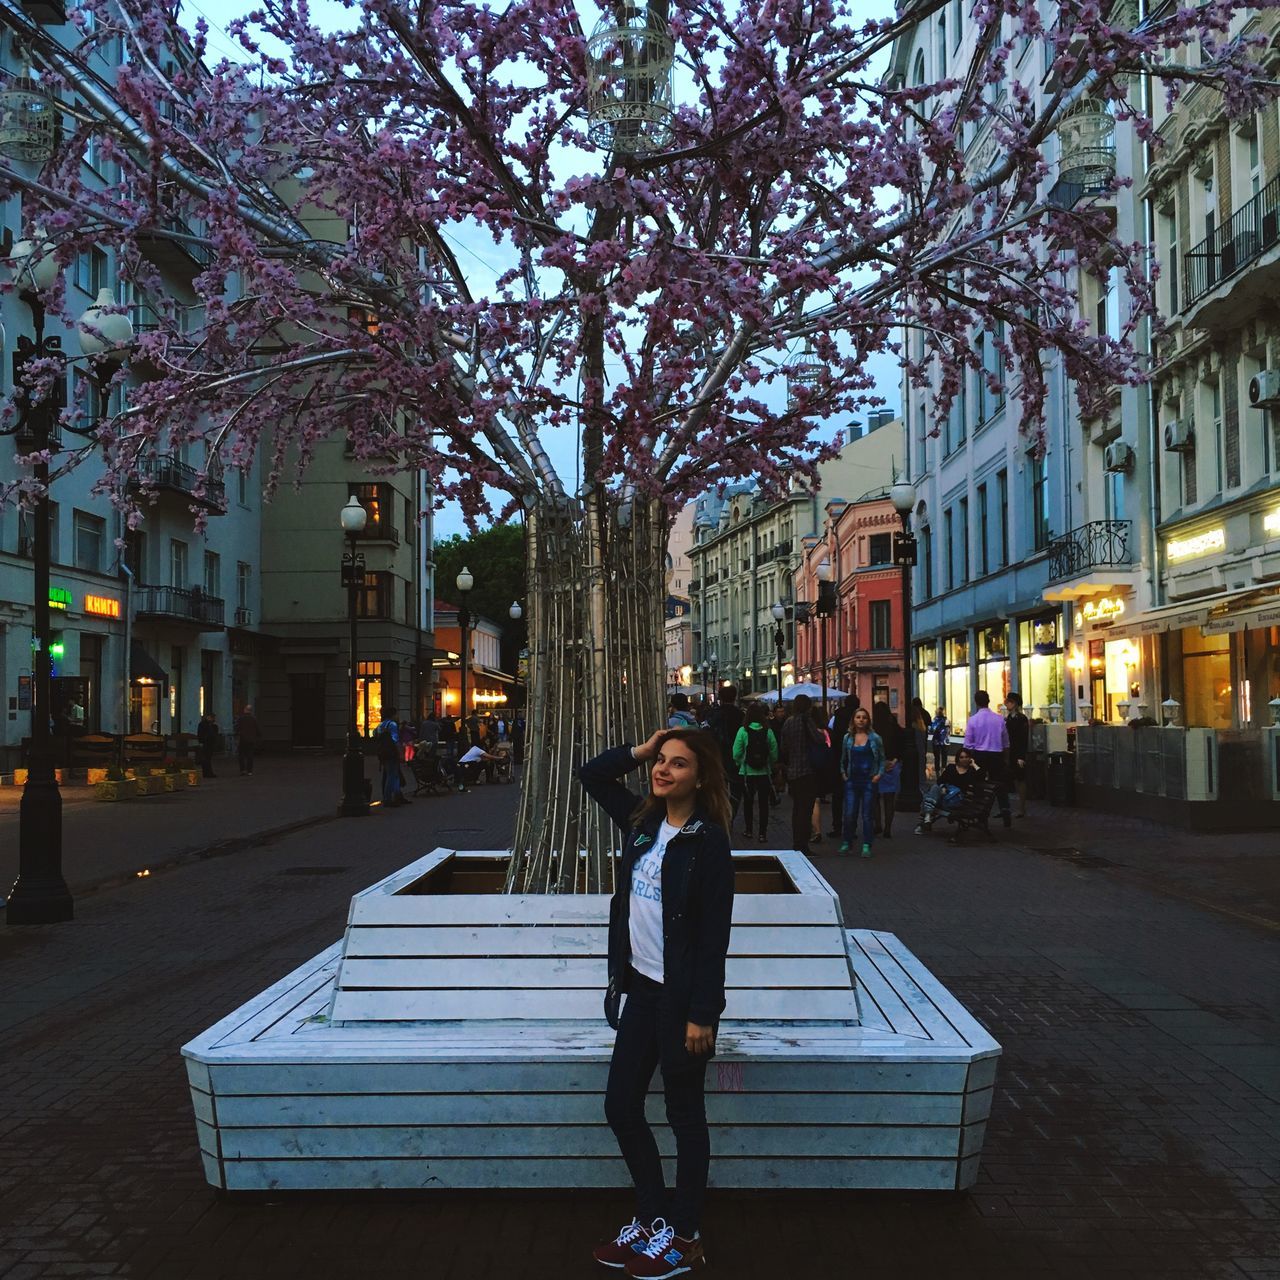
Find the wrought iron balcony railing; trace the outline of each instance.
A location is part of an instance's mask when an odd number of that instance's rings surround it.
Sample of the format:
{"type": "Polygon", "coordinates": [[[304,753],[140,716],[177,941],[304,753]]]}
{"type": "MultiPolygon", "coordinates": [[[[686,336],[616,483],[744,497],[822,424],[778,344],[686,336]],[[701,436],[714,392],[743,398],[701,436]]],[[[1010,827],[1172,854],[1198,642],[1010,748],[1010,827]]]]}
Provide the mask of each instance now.
{"type": "Polygon", "coordinates": [[[1084,198],[1104,196],[1111,190],[1116,171],[1116,155],[1114,146],[1100,146],[1092,148],[1081,148],[1064,160],[1058,178],[1048,193],[1047,202],[1056,208],[1070,210],[1084,198]]]}
{"type": "Polygon", "coordinates": [[[201,479],[200,471],[170,454],[147,456],[140,460],[133,482],[135,486],[173,490],[189,496],[214,511],[226,511],[225,483],[220,477],[210,476],[205,479],[202,493],[197,495],[201,479]]]}
{"type": "Polygon", "coordinates": [[[196,623],[207,629],[221,629],[224,624],[225,603],[221,598],[210,595],[201,590],[176,587],[143,585],[138,589],[136,610],[138,617],[150,616],[196,623]]]}
{"type": "Polygon", "coordinates": [[[1234,213],[1231,217],[1185,255],[1183,265],[1184,280],[1183,309],[1188,308],[1224,281],[1254,261],[1264,252],[1280,243],[1280,176],[1277,176],[1234,213]]]}
{"type": "Polygon", "coordinates": [[[1048,546],[1049,580],[1055,582],[1071,578],[1096,568],[1126,566],[1132,563],[1130,543],[1131,521],[1125,520],[1092,521],[1052,541],[1048,546]]]}

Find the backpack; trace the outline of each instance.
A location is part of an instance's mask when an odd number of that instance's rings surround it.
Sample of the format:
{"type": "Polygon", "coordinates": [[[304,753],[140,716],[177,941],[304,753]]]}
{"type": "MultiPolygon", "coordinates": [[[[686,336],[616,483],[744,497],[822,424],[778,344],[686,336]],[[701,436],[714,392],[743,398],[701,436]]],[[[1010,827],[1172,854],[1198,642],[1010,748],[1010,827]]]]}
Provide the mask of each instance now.
{"type": "Polygon", "coordinates": [[[767,769],[769,764],[768,729],[761,726],[748,726],[746,730],[747,738],[745,749],[745,764],[752,769],[767,769]]]}
{"type": "Polygon", "coordinates": [[[381,765],[395,761],[397,757],[397,744],[389,726],[383,724],[375,732],[375,757],[381,765]]]}

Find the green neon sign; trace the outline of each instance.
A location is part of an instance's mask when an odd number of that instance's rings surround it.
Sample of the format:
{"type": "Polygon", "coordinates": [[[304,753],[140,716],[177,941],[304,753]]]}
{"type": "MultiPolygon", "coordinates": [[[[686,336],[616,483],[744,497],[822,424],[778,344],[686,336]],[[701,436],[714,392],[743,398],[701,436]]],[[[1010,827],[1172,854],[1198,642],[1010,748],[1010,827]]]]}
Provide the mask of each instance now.
{"type": "Polygon", "coordinates": [[[70,608],[72,601],[72,593],[69,589],[51,587],[49,591],[49,606],[54,609],[65,610],[70,608]]]}

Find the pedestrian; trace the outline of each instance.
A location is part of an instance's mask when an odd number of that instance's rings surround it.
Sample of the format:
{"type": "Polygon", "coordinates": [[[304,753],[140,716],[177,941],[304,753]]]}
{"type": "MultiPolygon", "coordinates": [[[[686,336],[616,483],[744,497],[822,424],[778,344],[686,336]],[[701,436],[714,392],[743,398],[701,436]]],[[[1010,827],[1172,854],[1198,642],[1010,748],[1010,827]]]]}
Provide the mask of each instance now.
{"type": "Polygon", "coordinates": [[[429,712],[419,726],[418,737],[420,744],[429,750],[434,749],[439,745],[441,733],[441,723],[433,712],[429,712]]]}
{"type": "Polygon", "coordinates": [[[852,694],[837,705],[829,725],[829,741],[832,754],[832,775],[834,786],[831,808],[831,825],[827,834],[833,838],[841,838],[843,829],[844,789],[840,771],[840,755],[843,745],[843,740],[853,716],[860,704],[857,694],[852,694]]]}
{"type": "Polygon", "coordinates": [[[449,761],[455,761],[458,753],[459,731],[457,723],[453,717],[446,712],[441,718],[439,724],[439,739],[443,757],[449,761]]]}
{"type": "Polygon", "coordinates": [[[206,778],[212,778],[216,776],[213,770],[213,760],[220,734],[213,711],[207,711],[202,714],[196,734],[200,757],[202,776],[206,778]]]}
{"type": "Polygon", "coordinates": [[[927,749],[931,719],[920,698],[917,696],[912,698],[908,711],[906,722],[906,731],[912,735],[911,742],[915,749],[915,765],[917,776],[915,780],[918,787],[923,787],[926,779],[927,763],[927,749]]]}
{"type": "Polygon", "coordinates": [[[794,698],[781,735],[780,749],[792,802],[792,847],[799,852],[806,852],[812,839],[811,821],[822,769],[825,765],[826,743],[811,720],[812,701],[807,695],[799,694],[794,698]]]}
{"type": "Polygon", "coordinates": [[[261,729],[253,713],[253,705],[246,705],[235,723],[238,760],[240,776],[252,775],[254,771],[254,758],[256,749],[262,738],[261,729]]]}
{"type": "Polygon", "coordinates": [[[730,803],[719,747],[712,734],[683,729],[657,731],[641,747],[618,746],[580,767],[578,776],[585,790],[626,834],[610,914],[605,1016],[617,1032],[606,1086],[605,1113],[636,1189],[636,1210],[630,1223],[593,1251],[596,1261],[643,1280],[682,1275],[705,1263],[699,1228],[711,1157],[704,1091],[707,1065],[714,1053],[719,1020],[725,1005],[725,972],[734,896],[734,875],[729,835],[730,803]],[[661,1067],[667,1117],[676,1141],[676,1183],[673,1195],[667,1192],[658,1148],[645,1116],[645,1102],[655,1067],[661,1067]],[[620,782],[625,774],[651,761],[650,794],[642,800],[620,782]]]}
{"type": "Polygon", "coordinates": [[[513,762],[516,767],[523,765],[525,744],[526,724],[526,719],[523,711],[519,711],[513,718],[511,732],[511,737],[513,753],[513,762]]]}
{"type": "Polygon", "coordinates": [[[1006,722],[1009,743],[1010,763],[1010,773],[1019,801],[1019,807],[1016,817],[1023,818],[1027,817],[1027,797],[1026,762],[1029,752],[1029,738],[1030,722],[1023,709],[1023,696],[1015,691],[1010,691],[1006,696],[1007,717],[1006,722]]]}
{"type": "Polygon", "coordinates": [[[841,756],[841,773],[844,783],[843,839],[838,852],[848,853],[856,836],[860,814],[862,835],[861,857],[871,857],[877,787],[883,771],[885,760],[883,741],[873,729],[871,716],[865,707],[860,707],[854,714],[843,742],[841,756]]]}
{"type": "Polygon", "coordinates": [[[375,754],[381,770],[381,791],[384,808],[397,807],[410,804],[410,800],[403,795],[403,781],[400,768],[401,760],[399,728],[394,707],[385,707],[383,711],[383,718],[374,731],[375,754]]]}
{"type": "Polygon", "coordinates": [[[732,750],[734,768],[740,778],[744,796],[745,840],[751,840],[754,833],[760,844],[767,844],[771,789],[770,778],[779,756],[779,748],[776,736],[768,726],[768,716],[762,704],[753,701],[743,714],[743,723],[737,732],[732,750]],[[758,820],[753,827],[753,808],[758,820]]]}
{"type": "Polygon", "coordinates": [[[823,751],[819,762],[815,764],[816,781],[816,791],[811,813],[810,844],[822,843],[822,800],[831,798],[839,786],[838,759],[832,759],[830,734],[826,726],[821,706],[815,704],[811,710],[811,722],[820,739],[823,751]]]}
{"type": "Polygon", "coordinates": [[[1009,731],[1004,718],[990,708],[990,699],[987,690],[978,690],[975,694],[976,709],[967,721],[963,744],[972,751],[976,762],[988,775],[996,785],[996,799],[1004,826],[1008,828],[1012,826],[1006,767],[1006,759],[1010,743],[1009,731]]]}
{"type": "Polygon", "coordinates": [[[939,705],[929,727],[929,734],[932,747],[935,782],[940,778],[946,763],[951,729],[944,707],[939,705]]]}
{"type": "Polygon", "coordinates": [[[887,703],[879,701],[872,706],[872,726],[881,740],[885,759],[882,774],[877,784],[876,833],[892,839],[892,826],[902,782],[902,762],[905,739],[905,732],[887,703]]]}
{"type": "Polygon", "coordinates": [[[972,794],[984,780],[986,775],[977,765],[969,749],[962,746],[957,753],[955,761],[944,768],[937,782],[927,789],[922,798],[921,819],[915,830],[915,834],[928,834],[938,814],[949,812],[959,807],[966,797],[972,794]]]}
{"type": "Polygon", "coordinates": [[[399,723],[399,733],[401,758],[404,763],[411,763],[413,759],[417,737],[417,728],[411,720],[407,719],[399,723]]]}
{"type": "Polygon", "coordinates": [[[671,695],[669,702],[668,729],[699,728],[699,723],[690,710],[689,696],[679,691],[671,695]]]}
{"type": "Polygon", "coordinates": [[[480,767],[485,767],[487,782],[493,783],[495,765],[500,762],[501,757],[490,753],[477,745],[468,748],[459,758],[454,768],[455,782],[459,791],[465,791],[468,785],[474,785],[478,780],[480,767]]]}
{"type": "Polygon", "coordinates": [[[736,687],[729,685],[721,690],[720,705],[712,710],[709,725],[721,748],[722,762],[729,782],[732,818],[735,822],[742,803],[744,791],[743,776],[734,759],[735,746],[738,734],[743,724],[743,711],[737,704],[738,692],[736,687]]]}

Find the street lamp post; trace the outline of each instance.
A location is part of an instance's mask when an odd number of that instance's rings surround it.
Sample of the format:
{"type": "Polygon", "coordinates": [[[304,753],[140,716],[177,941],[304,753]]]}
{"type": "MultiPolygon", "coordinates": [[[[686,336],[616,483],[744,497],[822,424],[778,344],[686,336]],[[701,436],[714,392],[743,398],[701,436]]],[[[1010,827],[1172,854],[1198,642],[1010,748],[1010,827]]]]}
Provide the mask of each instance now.
{"type": "MultiPolygon", "coordinates": [[[[38,488],[34,507],[35,529],[33,540],[34,620],[32,647],[32,716],[27,778],[20,803],[19,872],[6,901],[6,920],[9,925],[60,923],[74,918],[74,902],[62,873],[62,800],[57,779],[51,735],[50,588],[49,469],[42,455],[50,448],[54,415],[59,407],[53,389],[35,403],[22,403],[19,429],[23,447],[42,456],[32,469],[38,488]]],[[[60,353],[60,339],[44,335],[44,309],[41,294],[55,284],[59,268],[49,245],[37,231],[38,241],[23,240],[14,246],[13,256],[21,282],[20,295],[32,312],[35,339],[20,338],[14,365],[60,353]]]]}
{"type": "MultiPolygon", "coordinates": [[[[517,623],[522,619],[523,610],[518,601],[513,601],[509,608],[508,613],[512,622],[517,623]]],[[[517,650],[515,668],[515,678],[513,692],[519,693],[519,675],[520,655],[517,650]]],[[[513,714],[516,709],[513,699],[513,714]]]]}
{"type": "Polygon", "coordinates": [[[836,594],[830,561],[825,556],[815,571],[818,584],[818,598],[815,612],[819,621],[819,648],[821,671],[821,698],[823,723],[825,727],[829,720],[827,682],[827,619],[835,612],[835,600],[836,594]]]}
{"type": "MultiPolygon", "coordinates": [[[[467,700],[467,686],[469,651],[469,633],[471,625],[471,616],[465,602],[474,585],[474,577],[465,565],[455,578],[455,584],[463,602],[458,609],[458,618],[461,642],[460,667],[460,743],[468,747],[474,745],[468,737],[467,700]]],[[[460,782],[459,790],[464,789],[460,782]]]]}
{"type": "Polygon", "coordinates": [[[915,501],[915,487],[908,480],[893,483],[890,489],[890,499],[900,518],[903,533],[895,540],[894,560],[902,569],[902,595],[904,722],[905,727],[901,787],[896,805],[901,812],[917,812],[921,803],[921,774],[923,762],[917,749],[917,730],[910,717],[913,698],[913,675],[911,655],[912,571],[917,559],[916,541],[911,529],[911,514],[915,501]]]}
{"type": "Polygon", "coordinates": [[[364,556],[356,550],[357,539],[366,527],[368,513],[353,494],[340,512],[340,525],[348,540],[348,548],[343,558],[342,572],[343,582],[348,591],[349,651],[349,719],[343,766],[343,796],[339,811],[341,816],[366,816],[369,811],[363,756],[359,741],[358,710],[357,611],[358,590],[364,585],[364,556]]]}
{"type": "Polygon", "coordinates": [[[776,671],[778,703],[782,703],[782,672],[785,648],[785,635],[783,624],[785,617],[785,607],[780,601],[776,601],[770,609],[775,622],[775,629],[773,638],[776,651],[777,661],[776,671]]]}

